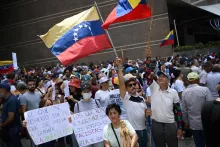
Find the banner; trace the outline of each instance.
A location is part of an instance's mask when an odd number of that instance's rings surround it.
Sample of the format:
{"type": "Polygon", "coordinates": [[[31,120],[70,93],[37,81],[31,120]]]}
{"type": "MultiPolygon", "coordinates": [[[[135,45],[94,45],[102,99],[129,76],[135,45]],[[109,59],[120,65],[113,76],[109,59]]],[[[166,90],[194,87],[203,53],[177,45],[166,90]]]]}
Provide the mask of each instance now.
{"type": "Polygon", "coordinates": [[[104,107],[100,108],[98,108],[91,110],[79,113],[73,115],[73,120],[74,132],[77,140],[80,147],[82,147],[96,143],[103,141],[103,130],[105,126],[106,125],[110,123],[108,116],[106,116],[105,111],[106,108],[104,107]]]}
{"type": "Polygon", "coordinates": [[[36,145],[42,144],[71,134],[73,133],[73,127],[71,123],[69,123],[68,118],[71,115],[70,112],[68,103],[64,103],[62,104],[58,104],[51,106],[46,107],[25,112],[25,119],[27,122],[27,129],[31,137],[35,144],[36,145]]]}
{"type": "Polygon", "coordinates": [[[17,58],[16,53],[14,53],[12,52],[13,66],[16,71],[18,69],[17,58]]]}

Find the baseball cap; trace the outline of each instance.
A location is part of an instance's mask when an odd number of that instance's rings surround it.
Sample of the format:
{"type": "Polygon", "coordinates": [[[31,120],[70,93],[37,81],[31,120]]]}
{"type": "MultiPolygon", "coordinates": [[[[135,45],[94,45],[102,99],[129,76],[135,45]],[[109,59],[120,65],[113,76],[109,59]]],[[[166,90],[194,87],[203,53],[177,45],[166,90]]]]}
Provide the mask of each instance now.
{"type": "Polygon", "coordinates": [[[125,71],[127,73],[129,73],[135,69],[132,67],[127,67],[125,71]]]}
{"type": "Polygon", "coordinates": [[[89,84],[90,83],[84,83],[81,85],[81,89],[82,91],[86,89],[92,90],[91,89],[91,88],[89,84]]]}
{"type": "Polygon", "coordinates": [[[129,73],[129,74],[124,75],[124,80],[125,82],[128,81],[133,78],[136,78],[136,76],[133,76],[133,75],[129,73]]]}
{"type": "Polygon", "coordinates": [[[100,84],[104,83],[110,80],[108,78],[104,76],[105,77],[100,78],[99,83],[100,84]]]}
{"type": "Polygon", "coordinates": [[[199,75],[195,72],[192,72],[188,74],[187,77],[188,81],[193,81],[199,79],[199,75]]]}
{"type": "Polygon", "coordinates": [[[163,74],[164,75],[169,79],[170,78],[166,75],[167,74],[161,71],[160,71],[157,73],[158,77],[163,74]]]}
{"type": "Polygon", "coordinates": [[[74,78],[70,81],[69,86],[72,86],[77,88],[80,88],[80,80],[75,78],[74,78]]]}
{"type": "Polygon", "coordinates": [[[10,90],[11,88],[9,84],[7,83],[0,83],[0,88],[3,89],[10,90]]]}

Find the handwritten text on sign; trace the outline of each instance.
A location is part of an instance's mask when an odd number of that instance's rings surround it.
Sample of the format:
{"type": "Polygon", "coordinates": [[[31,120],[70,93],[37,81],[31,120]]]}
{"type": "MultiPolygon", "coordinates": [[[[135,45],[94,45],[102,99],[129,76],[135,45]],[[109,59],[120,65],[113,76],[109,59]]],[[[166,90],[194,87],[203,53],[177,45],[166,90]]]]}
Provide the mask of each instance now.
{"type": "Polygon", "coordinates": [[[81,147],[96,143],[103,141],[103,132],[104,126],[110,123],[110,121],[108,117],[106,116],[105,111],[105,107],[101,107],[103,108],[98,108],[91,110],[79,113],[73,115],[73,121],[74,132],[79,145],[81,147]]]}
{"type": "Polygon", "coordinates": [[[25,113],[25,119],[27,122],[27,128],[30,135],[36,145],[37,145],[51,141],[65,136],[69,135],[73,133],[73,128],[71,123],[69,123],[68,118],[70,116],[70,112],[68,103],[62,103],[64,104],[59,104],[51,106],[33,110],[26,112],[25,113]]]}

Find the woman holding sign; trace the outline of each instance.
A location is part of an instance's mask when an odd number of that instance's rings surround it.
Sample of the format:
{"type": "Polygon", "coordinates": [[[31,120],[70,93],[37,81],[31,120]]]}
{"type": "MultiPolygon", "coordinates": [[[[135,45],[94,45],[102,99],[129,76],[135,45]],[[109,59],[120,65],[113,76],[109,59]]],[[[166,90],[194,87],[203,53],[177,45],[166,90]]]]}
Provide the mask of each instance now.
{"type": "MultiPolygon", "coordinates": [[[[53,101],[50,99],[45,99],[45,98],[41,100],[39,106],[39,108],[41,108],[53,105],[53,101]]],[[[48,142],[38,145],[38,147],[55,147],[56,141],[57,140],[53,140],[49,142],[48,142]]],[[[23,127],[26,127],[27,125],[27,121],[24,120],[23,123],[23,127]]],[[[70,123],[72,122],[71,117],[68,118],[68,119],[70,123]]]]}
{"type": "Polygon", "coordinates": [[[111,104],[107,106],[106,110],[106,114],[109,118],[111,120],[111,124],[108,124],[104,129],[104,141],[105,147],[136,147],[138,138],[136,133],[134,129],[130,123],[126,120],[122,120],[120,119],[121,111],[120,106],[116,104],[111,104]]]}

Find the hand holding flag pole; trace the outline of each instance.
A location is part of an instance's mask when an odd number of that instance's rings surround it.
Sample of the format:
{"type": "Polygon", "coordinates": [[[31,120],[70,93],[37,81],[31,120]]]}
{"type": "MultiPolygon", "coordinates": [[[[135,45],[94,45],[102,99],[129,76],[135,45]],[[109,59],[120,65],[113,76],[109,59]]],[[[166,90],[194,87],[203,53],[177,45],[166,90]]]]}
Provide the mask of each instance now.
{"type": "MultiPolygon", "coordinates": [[[[118,55],[112,40],[110,35],[108,31],[109,30],[105,30],[106,33],[109,39],[114,51],[116,57],[118,58],[118,55]]],[[[103,24],[104,22],[104,21],[101,14],[97,4],[96,1],[94,3],[97,10],[100,18],[102,22],[103,24]]]]}
{"type": "Polygon", "coordinates": [[[148,39],[146,53],[146,58],[150,57],[151,55],[150,43],[152,30],[153,19],[154,5],[154,0],[152,0],[151,12],[152,16],[151,15],[150,21],[148,33],[148,39]]]}

